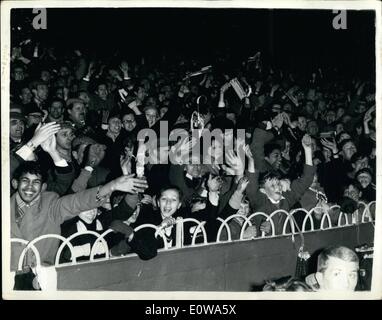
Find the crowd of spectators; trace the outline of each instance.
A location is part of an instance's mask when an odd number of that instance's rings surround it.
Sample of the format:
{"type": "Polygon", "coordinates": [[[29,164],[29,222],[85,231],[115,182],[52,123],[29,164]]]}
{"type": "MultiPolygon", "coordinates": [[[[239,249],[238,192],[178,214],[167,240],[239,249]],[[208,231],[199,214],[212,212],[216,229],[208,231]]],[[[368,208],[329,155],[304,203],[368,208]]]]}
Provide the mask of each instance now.
{"type": "MultiPolygon", "coordinates": [[[[218,217],[224,219],[235,213],[245,216],[257,211],[269,214],[278,209],[290,210],[296,208],[310,209],[318,207],[313,216],[315,226],[319,226],[324,212],[329,212],[333,220],[338,219],[338,212],[329,208],[336,203],[352,219],[357,219],[356,214],[360,201],[367,203],[375,200],[376,164],[375,81],[368,79],[343,77],[331,68],[318,68],[308,75],[289,71],[264,62],[260,53],[234,64],[227,56],[220,56],[207,68],[195,59],[159,60],[156,64],[145,61],[131,62],[121,57],[101,60],[78,50],[63,53],[39,43],[28,56],[21,48],[13,47],[11,59],[9,140],[10,144],[11,214],[11,237],[31,240],[43,234],[59,234],[66,237],[83,230],[102,232],[110,228],[115,231],[106,236],[112,257],[136,252],[141,259],[152,259],[163,245],[163,237],[169,247],[174,246],[176,239],[175,223],[178,218],[192,218],[204,222],[208,242],[214,242],[220,225],[218,217]],[[178,141],[159,144],[177,130],[188,134],[178,141]],[[194,146],[205,146],[203,132],[213,132],[219,132],[198,154],[194,146]],[[153,141],[139,139],[141,129],[151,129],[157,139],[153,141]],[[158,225],[159,231],[144,229],[134,232],[134,228],[147,223],[158,225]],[[167,137],[160,129],[165,123],[168,127],[167,137]],[[240,135],[238,129],[244,129],[244,135],[240,135]]],[[[73,239],[74,252],[64,250],[61,261],[88,259],[95,239],[91,234],[73,239]]],[[[244,238],[254,238],[271,233],[271,224],[263,217],[256,217],[245,231],[244,238]]],[[[52,264],[59,245],[59,239],[49,239],[37,244],[43,264],[52,264]]],[[[244,219],[238,217],[230,221],[232,239],[238,239],[244,219]]],[[[273,218],[276,234],[281,234],[286,217],[282,212],[273,218]]],[[[196,229],[194,225],[185,223],[183,240],[189,245],[196,229]]],[[[16,267],[22,246],[12,245],[12,269],[16,267]]],[[[106,255],[102,245],[95,249],[97,256],[106,255]]],[[[301,227],[305,213],[301,212],[295,219],[301,227]]],[[[201,232],[196,235],[196,242],[203,241],[201,232]]],[[[32,253],[26,259],[33,259],[32,253]]]]}

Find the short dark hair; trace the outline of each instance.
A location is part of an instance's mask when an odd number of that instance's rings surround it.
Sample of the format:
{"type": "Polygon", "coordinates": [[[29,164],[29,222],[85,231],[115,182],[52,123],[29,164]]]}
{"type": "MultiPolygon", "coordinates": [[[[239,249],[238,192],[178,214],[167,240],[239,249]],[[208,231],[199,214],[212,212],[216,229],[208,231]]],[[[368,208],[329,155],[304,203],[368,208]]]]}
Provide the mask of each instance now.
{"type": "Polygon", "coordinates": [[[157,200],[161,197],[162,193],[168,190],[174,190],[178,192],[180,201],[181,203],[183,198],[183,193],[179,187],[175,185],[167,185],[163,187],[159,190],[159,191],[157,195],[157,200]]]}
{"type": "Polygon", "coordinates": [[[34,161],[23,161],[25,162],[21,163],[19,167],[14,171],[13,175],[13,179],[19,181],[22,175],[29,173],[30,174],[38,175],[40,176],[43,183],[47,181],[47,175],[38,162],[34,161]]]}
{"type": "Polygon", "coordinates": [[[365,159],[363,158],[367,158],[369,157],[365,154],[360,152],[356,152],[351,158],[351,163],[353,164],[360,160],[365,159]]]}
{"type": "Polygon", "coordinates": [[[264,146],[264,156],[267,157],[275,150],[280,150],[281,152],[281,148],[282,149],[280,145],[276,143],[269,143],[264,146]]]}
{"type": "Polygon", "coordinates": [[[342,246],[331,246],[326,248],[319,254],[318,258],[317,271],[319,272],[323,272],[327,269],[328,261],[330,257],[335,257],[342,260],[349,262],[354,262],[359,263],[359,259],[356,253],[352,250],[346,247],[342,246]]]}
{"type": "Polygon", "coordinates": [[[61,103],[63,108],[65,108],[65,104],[66,104],[64,100],[58,97],[54,97],[50,99],[48,103],[48,107],[49,109],[54,102],[59,102],[61,103]]]}

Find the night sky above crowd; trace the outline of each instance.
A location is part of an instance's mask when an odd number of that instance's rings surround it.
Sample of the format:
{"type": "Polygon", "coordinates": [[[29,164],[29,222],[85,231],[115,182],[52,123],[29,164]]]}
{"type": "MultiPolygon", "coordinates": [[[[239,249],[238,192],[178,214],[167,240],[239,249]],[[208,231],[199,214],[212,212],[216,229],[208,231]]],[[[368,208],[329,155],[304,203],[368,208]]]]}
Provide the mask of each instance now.
{"type": "MultiPolygon", "coordinates": [[[[47,9],[48,28],[34,33],[34,37],[50,43],[58,48],[68,49],[68,45],[107,55],[111,49],[131,57],[144,55],[158,57],[164,52],[168,56],[189,55],[204,59],[206,64],[210,64],[213,60],[210,53],[222,49],[230,51],[241,60],[243,56],[249,56],[260,50],[267,56],[272,57],[272,61],[284,65],[296,65],[295,61],[299,61],[299,67],[308,69],[327,64],[369,75],[375,70],[375,16],[373,11],[347,11],[347,30],[335,30],[331,24],[335,15],[332,10],[230,9],[164,8],[74,8],[47,9]]],[[[34,18],[30,9],[19,9],[13,12],[12,26],[23,25],[24,31],[31,30],[29,21],[34,18]]]]}

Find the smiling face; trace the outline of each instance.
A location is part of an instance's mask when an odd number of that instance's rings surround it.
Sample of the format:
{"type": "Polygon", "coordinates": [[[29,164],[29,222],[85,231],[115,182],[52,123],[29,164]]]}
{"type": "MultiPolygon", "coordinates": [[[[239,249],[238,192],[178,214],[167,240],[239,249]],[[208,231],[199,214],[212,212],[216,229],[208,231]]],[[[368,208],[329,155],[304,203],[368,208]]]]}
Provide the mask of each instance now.
{"type": "Polygon", "coordinates": [[[131,132],[136,126],[136,122],[134,114],[125,114],[127,115],[123,116],[123,126],[126,131],[131,132]]]}
{"type": "Polygon", "coordinates": [[[46,184],[42,182],[42,177],[39,175],[27,173],[23,173],[18,181],[14,179],[12,181],[12,185],[14,189],[17,189],[18,194],[25,203],[30,203],[38,197],[42,190],[46,188],[46,184]]]}
{"type": "Polygon", "coordinates": [[[180,196],[178,191],[175,189],[169,189],[162,192],[160,197],[158,200],[158,204],[161,214],[163,218],[170,217],[180,208],[181,204],[180,196]]]}
{"type": "Polygon", "coordinates": [[[18,119],[10,119],[10,125],[9,130],[11,139],[15,141],[20,140],[22,137],[25,129],[25,125],[23,121],[18,119]]]}
{"type": "Polygon", "coordinates": [[[116,117],[112,118],[110,118],[108,122],[108,129],[110,132],[111,133],[117,135],[120,133],[122,127],[122,123],[120,119],[116,117]]]}
{"type": "Polygon", "coordinates": [[[362,188],[366,188],[371,182],[372,181],[372,177],[368,173],[364,172],[360,174],[357,177],[358,182],[361,184],[362,188]]]}
{"type": "Polygon", "coordinates": [[[275,149],[266,157],[265,158],[268,162],[268,163],[272,165],[272,167],[276,170],[280,168],[282,158],[280,149],[275,149]]]}

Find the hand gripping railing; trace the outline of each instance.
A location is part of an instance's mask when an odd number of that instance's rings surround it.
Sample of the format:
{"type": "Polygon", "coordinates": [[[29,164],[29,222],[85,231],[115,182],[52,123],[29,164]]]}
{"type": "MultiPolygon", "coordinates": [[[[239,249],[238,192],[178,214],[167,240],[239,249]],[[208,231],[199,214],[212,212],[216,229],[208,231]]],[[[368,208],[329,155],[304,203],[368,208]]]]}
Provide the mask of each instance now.
{"type": "MultiPolygon", "coordinates": [[[[279,213],[284,213],[287,217],[285,221],[284,220],[283,231],[282,235],[283,234],[284,236],[285,232],[284,232],[286,229],[286,222],[288,221],[290,222],[292,234],[294,233],[294,225],[291,220],[290,218],[290,214],[286,210],[280,209],[274,211],[269,215],[269,219],[270,219],[274,218],[272,217],[279,213]],[[285,226],[285,230],[284,228],[285,226]]],[[[276,235],[273,232],[272,236],[276,235]]]]}
{"type": "MultiPolygon", "coordinates": [[[[28,245],[28,241],[23,239],[17,238],[11,238],[11,243],[18,243],[23,244],[26,246],[28,245]]],[[[40,263],[40,256],[38,251],[36,247],[32,244],[30,247],[32,250],[36,258],[36,262],[40,263]]],[[[22,270],[22,264],[23,260],[22,259],[20,264],[20,258],[19,256],[18,266],[18,270],[22,270]]]]}
{"type": "MultiPolygon", "coordinates": [[[[59,259],[64,248],[67,245],[73,249],[74,250],[72,245],[70,241],[79,236],[88,234],[93,235],[98,239],[100,236],[100,234],[94,231],[88,230],[83,230],[85,231],[80,231],[73,234],[67,238],[64,238],[63,237],[64,241],[60,246],[57,252],[56,257],[55,266],[59,266],[59,259]]],[[[105,259],[109,259],[109,251],[108,246],[105,240],[102,237],[101,241],[105,249],[105,259]]],[[[77,263],[76,262],[76,258],[74,254],[74,251],[71,251],[72,263],[73,264],[77,263]]],[[[90,261],[94,261],[94,256],[90,256],[90,261]]],[[[94,242],[92,250],[94,248],[95,244],[94,242]]]]}
{"type": "MultiPolygon", "coordinates": [[[[157,231],[159,231],[159,228],[156,226],[152,224],[142,224],[134,229],[134,232],[136,232],[145,228],[151,228],[157,231]]],[[[166,250],[168,249],[168,245],[165,236],[160,233],[158,234],[161,236],[164,243],[164,249],[166,250]]]]}
{"type": "MultiPolygon", "coordinates": [[[[251,220],[255,217],[258,216],[262,216],[266,217],[266,221],[269,221],[271,225],[272,235],[273,236],[275,236],[275,228],[273,220],[272,221],[271,216],[269,216],[263,212],[256,212],[247,217],[248,222],[249,221],[251,220]]],[[[262,232],[261,237],[265,237],[265,232],[262,232]]]]}
{"type": "MultiPolygon", "coordinates": [[[[205,221],[201,221],[201,222],[193,218],[186,218],[176,222],[178,223],[182,223],[184,224],[186,222],[194,222],[198,225],[197,226],[194,231],[192,238],[192,242],[191,245],[195,245],[196,237],[199,230],[201,230],[203,234],[203,240],[204,244],[207,244],[207,234],[205,229],[204,226],[206,223],[205,221]]],[[[183,239],[185,238],[183,237],[182,237],[183,239]]],[[[182,245],[183,247],[183,242],[182,245]]]]}
{"type": "MultiPolygon", "coordinates": [[[[227,240],[225,241],[232,241],[232,235],[231,230],[228,223],[230,221],[236,217],[246,220],[244,224],[243,225],[241,230],[249,223],[251,226],[252,224],[251,222],[247,220],[247,218],[240,214],[234,214],[224,219],[223,219],[219,217],[217,218],[221,223],[220,227],[219,227],[216,239],[217,242],[221,242],[221,240],[220,239],[223,228],[225,228],[227,232],[227,240]]],[[[242,233],[244,232],[241,232],[240,235],[240,239],[242,239],[242,233]]]]}

